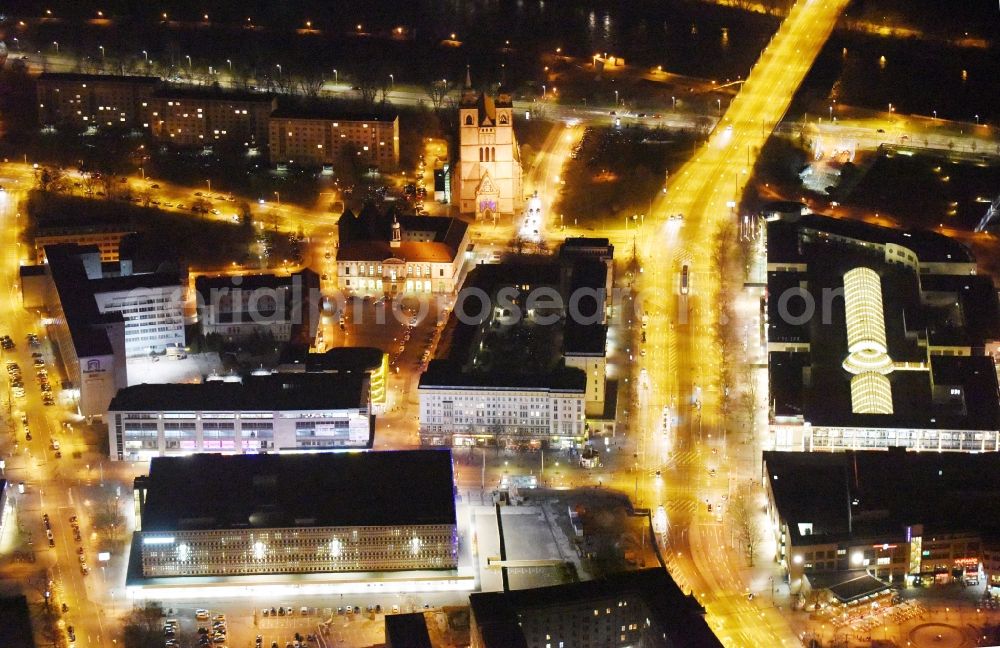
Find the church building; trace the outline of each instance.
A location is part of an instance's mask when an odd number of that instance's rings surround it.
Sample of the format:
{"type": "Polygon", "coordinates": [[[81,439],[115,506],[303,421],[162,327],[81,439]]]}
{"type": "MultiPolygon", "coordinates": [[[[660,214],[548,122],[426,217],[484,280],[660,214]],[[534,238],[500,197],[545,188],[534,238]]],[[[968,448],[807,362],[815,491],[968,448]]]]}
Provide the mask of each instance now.
{"type": "Polygon", "coordinates": [[[477,219],[495,219],[501,216],[512,216],[521,208],[523,201],[522,172],[519,148],[513,127],[513,103],[510,94],[501,88],[495,98],[485,92],[477,94],[472,87],[470,75],[467,70],[465,87],[462,94],[459,108],[460,161],[457,179],[460,210],[462,214],[474,214],[477,219]]]}

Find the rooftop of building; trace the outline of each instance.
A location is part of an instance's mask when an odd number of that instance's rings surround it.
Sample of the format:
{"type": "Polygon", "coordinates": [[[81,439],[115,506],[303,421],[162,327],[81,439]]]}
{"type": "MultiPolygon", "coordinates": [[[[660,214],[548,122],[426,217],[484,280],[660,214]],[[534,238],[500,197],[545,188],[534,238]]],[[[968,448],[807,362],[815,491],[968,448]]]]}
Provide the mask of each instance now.
{"type": "Polygon", "coordinates": [[[460,219],[447,217],[398,215],[392,210],[381,212],[373,206],[367,205],[356,215],[348,209],[337,222],[340,242],[337,252],[337,261],[380,261],[391,258],[414,262],[451,263],[465,250],[459,249],[468,231],[468,223],[460,219]],[[394,247],[391,243],[394,222],[398,222],[403,239],[394,247]],[[420,232],[432,240],[422,241],[407,240],[406,232],[420,232]]]}
{"type": "Polygon", "coordinates": [[[131,75],[93,74],[58,72],[42,72],[38,78],[38,82],[89,82],[93,83],[102,82],[136,84],[142,84],[154,86],[161,82],[161,78],[153,76],[131,75]]]}
{"type": "Polygon", "coordinates": [[[16,596],[14,597],[0,597],[0,646],[7,648],[35,648],[29,607],[25,596],[16,596]]]}
{"type": "Polygon", "coordinates": [[[272,119],[294,119],[357,122],[386,122],[391,123],[399,117],[394,113],[363,112],[345,109],[341,106],[323,103],[295,104],[290,104],[286,102],[279,102],[278,108],[270,114],[272,119]]]}
{"type": "Polygon", "coordinates": [[[386,614],[385,619],[385,645],[389,648],[433,648],[424,614],[419,612],[404,614],[386,614]]]}
{"type": "Polygon", "coordinates": [[[486,641],[485,648],[509,648],[524,644],[524,636],[520,629],[520,619],[551,608],[561,611],[573,606],[591,608],[596,600],[602,602],[627,595],[639,597],[647,607],[651,625],[650,632],[662,633],[667,640],[664,644],[696,648],[717,648],[722,646],[704,619],[705,611],[693,596],[684,594],[665,569],[652,568],[616,573],[601,579],[523,590],[475,593],[469,595],[472,614],[486,641]]]}
{"type": "Polygon", "coordinates": [[[766,451],[763,456],[765,476],[769,481],[779,515],[788,525],[794,544],[821,544],[854,538],[862,540],[905,536],[907,527],[924,524],[924,535],[953,532],[980,532],[994,534],[1000,527],[1000,483],[984,477],[1000,471],[1000,453],[959,453],[913,452],[894,447],[888,451],[864,450],[829,453],[766,451]],[[808,539],[800,531],[798,524],[812,524],[811,533],[808,539]]]}
{"type": "Polygon", "coordinates": [[[341,410],[366,407],[367,398],[367,384],[365,375],[348,373],[278,373],[266,375],[245,377],[241,382],[211,381],[193,384],[171,383],[133,385],[119,390],[107,408],[112,412],[239,411],[286,411],[341,410]]]}
{"type": "Polygon", "coordinates": [[[113,354],[112,345],[104,326],[112,322],[123,322],[123,316],[118,313],[100,314],[81,255],[97,251],[95,246],[81,246],[73,244],[58,244],[44,247],[50,273],[58,295],[65,321],[71,335],[76,353],[79,358],[113,354]]]}
{"type": "MultiPolygon", "coordinates": [[[[990,359],[981,356],[987,341],[1000,338],[1000,304],[989,276],[921,274],[904,263],[888,263],[882,250],[870,246],[845,244],[818,234],[845,221],[805,215],[796,221],[776,220],[768,225],[769,246],[772,233],[794,245],[795,259],[784,258],[783,262],[809,260],[805,272],[768,272],[768,342],[809,343],[808,353],[771,352],[769,366],[771,398],[778,416],[802,416],[813,425],[841,427],[881,427],[918,429],[991,430],[1000,426],[1000,390],[990,359]],[[881,322],[876,322],[891,371],[877,379],[887,386],[892,398],[880,399],[882,413],[860,413],[851,391],[856,375],[843,367],[849,356],[849,334],[858,324],[857,315],[848,315],[846,297],[851,297],[865,309],[881,307],[881,322]],[[844,277],[863,272],[874,279],[878,294],[853,284],[848,296],[844,277]],[[973,355],[930,355],[929,346],[958,346],[971,349],[973,355]],[[803,235],[798,227],[806,223],[812,233],[803,235]],[[959,392],[943,392],[943,387],[955,387],[959,392]]],[[[967,263],[972,257],[958,244],[932,233],[923,241],[942,240],[939,252],[967,263]]],[[[865,239],[876,242],[905,233],[853,222],[869,234],[876,233],[881,237],[865,239]]]]}
{"type": "Polygon", "coordinates": [[[202,454],[185,457],[158,457],[151,459],[149,476],[143,481],[148,491],[142,520],[143,533],[189,530],[444,524],[455,525],[456,517],[451,453],[447,450],[409,450],[384,452],[245,455],[202,454]]]}
{"type": "MultiPolygon", "coordinates": [[[[133,274],[121,276],[107,276],[89,281],[90,290],[95,294],[170,287],[183,288],[183,282],[177,274],[164,272],[133,274]]],[[[183,301],[184,297],[183,292],[178,294],[178,300],[183,301]]]]}
{"type": "Polygon", "coordinates": [[[961,243],[944,235],[932,231],[888,228],[850,219],[835,218],[814,214],[796,216],[786,215],[767,224],[767,263],[807,263],[814,259],[803,252],[800,244],[803,239],[813,240],[816,232],[824,232],[834,235],[882,245],[888,243],[896,244],[912,250],[921,262],[971,263],[975,260],[970,251],[961,243]]]}
{"type": "Polygon", "coordinates": [[[540,389],[563,392],[584,392],[586,388],[586,375],[583,370],[573,367],[558,366],[548,373],[517,374],[508,372],[463,371],[461,365],[447,360],[431,360],[425,372],[421,374],[419,384],[420,388],[440,388],[445,389],[454,387],[496,389],[540,389]]]}
{"type": "Polygon", "coordinates": [[[275,289],[293,287],[298,281],[304,288],[314,284],[318,287],[318,275],[313,271],[307,268],[300,271],[285,275],[274,273],[244,274],[236,275],[199,275],[195,280],[195,289],[204,298],[208,295],[209,291],[223,289],[249,291],[260,289],[275,289]]]}
{"type": "Polygon", "coordinates": [[[207,86],[175,85],[164,85],[155,91],[154,98],[173,100],[181,99],[225,101],[250,103],[271,104],[276,97],[273,93],[224,88],[217,84],[207,86]]]}

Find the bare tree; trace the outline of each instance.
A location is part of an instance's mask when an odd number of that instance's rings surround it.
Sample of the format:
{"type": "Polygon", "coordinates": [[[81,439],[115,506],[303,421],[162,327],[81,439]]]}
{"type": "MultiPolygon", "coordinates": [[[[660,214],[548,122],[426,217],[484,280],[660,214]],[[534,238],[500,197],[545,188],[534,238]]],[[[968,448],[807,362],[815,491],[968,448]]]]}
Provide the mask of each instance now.
{"type": "Polygon", "coordinates": [[[750,488],[746,486],[741,486],[730,500],[729,514],[735,531],[736,537],[742,547],[745,556],[750,567],[754,566],[756,551],[762,539],[763,531],[760,522],[759,513],[753,503],[753,494],[750,488]]]}
{"type": "Polygon", "coordinates": [[[444,79],[436,79],[425,85],[425,91],[430,100],[434,110],[440,110],[445,99],[449,94],[453,86],[444,79]]]}
{"type": "Polygon", "coordinates": [[[122,541],[125,534],[126,520],[120,499],[117,494],[110,489],[106,489],[100,493],[95,502],[93,521],[94,527],[105,543],[115,545],[122,541]]]}
{"type": "Polygon", "coordinates": [[[322,74],[315,71],[309,71],[299,77],[299,90],[302,95],[309,98],[314,98],[318,97],[323,87],[325,80],[322,74]]]}

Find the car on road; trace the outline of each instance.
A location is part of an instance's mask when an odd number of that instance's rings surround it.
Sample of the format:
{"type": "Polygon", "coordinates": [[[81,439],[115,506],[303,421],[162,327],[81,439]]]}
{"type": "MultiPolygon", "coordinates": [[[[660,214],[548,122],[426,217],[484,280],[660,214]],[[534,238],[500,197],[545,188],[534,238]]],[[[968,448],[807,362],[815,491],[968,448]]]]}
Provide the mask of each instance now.
{"type": "Polygon", "coordinates": [[[89,574],[89,568],[86,563],[87,562],[82,562],[80,567],[81,573],[84,577],[85,576],[89,574]]]}

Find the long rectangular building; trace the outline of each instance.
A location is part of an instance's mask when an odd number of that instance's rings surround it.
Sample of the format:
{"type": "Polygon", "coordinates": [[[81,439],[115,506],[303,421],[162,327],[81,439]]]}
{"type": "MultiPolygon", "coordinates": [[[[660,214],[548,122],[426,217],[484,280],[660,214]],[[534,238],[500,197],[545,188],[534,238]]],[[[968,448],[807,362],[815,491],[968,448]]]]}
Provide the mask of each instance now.
{"type": "Polygon", "coordinates": [[[168,86],[155,91],[151,99],[150,128],[155,139],[178,146],[197,146],[223,142],[231,142],[242,146],[263,148],[267,141],[269,116],[277,105],[276,96],[266,93],[226,90],[216,87],[207,88],[168,86]]]}
{"type": "Polygon", "coordinates": [[[302,373],[250,376],[239,382],[213,380],[198,384],[141,384],[120,389],[108,406],[109,440],[112,460],[143,460],[158,456],[213,452],[230,454],[293,451],[303,452],[323,450],[371,448],[374,434],[374,416],[370,414],[368,377],[363,373],[302,373]]]}
{"type": "Polygon", "coordinates": [[[71,125],[77,127],[112,127],[147,128],[152,94],[160,83],[160,78],[149,76],[125,76],[101,74],[57,73],[45,72],[39,76],[36,83],[39,120],[43,125],[71,125]]]}
{"type": "Polygon", "coordinates": [[[293,575],[424,570],[453,570],[457,567],[458,539],[451,454],[447,451],[421,450],[381,452],[291,455],[159,457],[152,460],[149,475],[135,480],[137,516],[129,569],[129,584],[176,577],[236,578],[253,575],[293,575]]]}
{"type": "Polygon", "coordinates": [[[271,162],[275,164],[287,163],[310,167],[332,164],[345,156],[353,156],[368,164],[391,170],[399,164],[399,117],[394,115],[362,114],[347,113],[328,109],[313,109],[297,107],[276,109],[270,116],[268,144],[271,162]]]}

